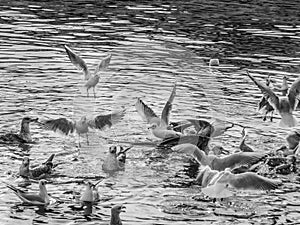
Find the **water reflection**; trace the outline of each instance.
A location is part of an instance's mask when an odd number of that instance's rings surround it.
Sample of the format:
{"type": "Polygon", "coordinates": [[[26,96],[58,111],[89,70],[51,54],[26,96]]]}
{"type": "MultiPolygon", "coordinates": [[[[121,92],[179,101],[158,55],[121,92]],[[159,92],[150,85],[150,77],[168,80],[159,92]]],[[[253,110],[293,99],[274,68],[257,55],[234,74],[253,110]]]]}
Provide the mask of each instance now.
{"type": "MultiPolygon", "coordinates": [[[[197,224],[206,221],[213,223],[243,223],[246,217],[250,223],[262,223],[270,224],[276,221],[296,221],[298,177],[286,181],[287,188],[278,193],[254,195],[243,195],[219,206],[200,195],[200,188],[192,182],[198,168],[184,156],[155,149],[153,145],[137,145],[128,153],[126,169],[108,177],[101,168],[108,147],[116,142],[149,143],[145,138],[153,138],[135,111],[134,106],[137,97],[144,99],[156,111],[162,108],[174,80],[179,84],[172,111],[172,120],[176,121],[188,118],[204,118],[217,117],[248,126],[249,142],[259,151],[270,150],[285,143],[283,137],[289,130],[277,128],[278,118],[271,122],[263,122],[261,116],[256,111],[256,104],[261,95],[254,86],[249,85],[249,81],[242,70],[248,68],[261,80],[270,74],[277,83],[281,82],[282,74],[288,75],[288,80],[294,80],[299,74],[299,59],[297,41],[299,37],[299,19],[297,15],[297,2],[291,1],[280,2],[262,1],[257,4],[238,1],[145,1],[141,3],[126,1],[52,1],[1,1],[0,12],[1,47],[0,54],[1,89],[0,98],[2,102],[1,132],[16,130],[18,122],[25,115],[32,115],[44,118],[68,117],[76,120],[83,114],[95,114],[125,106],[127,110],[126,118],[116,127],[104,132],[95,130],[90,137],[91,146],[83,145],[79,154],[73,137],[65,137],[48,132],[37,126],[32,127],[32,136],[38,140],[36,144],[21,146],[0,146],[2,163],[1,178],[15,181],[23,155],[42,161],[46,156],[55,152],[58,165],[55,169],[56,174],[47,187],[51,195],[56,198],[56,203],[41,211],[34,207],[14,206],[18,200],[0,183],[0,196],[3,201],[0,205],[1,224],[36,223],[61,224],[65,223],[104,224],[109,221],[111,206],[117,203],[125,203],[127,210],[122,216],[123,224],[180,224],[184,223],[197,224]],[[107,52],[113,53],[109,72],[102,74],[97,91],[97,98],[87,98],[81,89],[83,76],[69,61],[63,47],[64,43],[79,50],[88,65],[96,66],[100,56],[107,52]],[[105,181],[99,184],[102,199],[93,209],[92,214],[85,218],[84,211],[73,210],[70,206],[75,205],[72,194],[67,194],[74,189],[80,193],[84,187],[78,185],[84,178],[95,182],[103,176],[105,181]],[[221,67],[208,69],[208,62],[211,57],[219,57],[221,67]]],[[[229,133],[212,141],[234,151],[240,139],[240,128],[234,128],[229,133]]]]}

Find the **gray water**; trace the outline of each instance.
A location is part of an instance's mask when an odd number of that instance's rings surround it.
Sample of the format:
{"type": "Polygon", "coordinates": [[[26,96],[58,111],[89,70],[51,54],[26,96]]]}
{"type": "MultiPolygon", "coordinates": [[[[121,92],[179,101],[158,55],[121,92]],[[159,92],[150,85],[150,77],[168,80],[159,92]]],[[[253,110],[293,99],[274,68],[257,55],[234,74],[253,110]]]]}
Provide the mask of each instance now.
{"type": "MultiPolygon", "coordinates": [[[[23,182],[16,176],[23,156],[30,156],[34,164],[40,163],[52,153],[56,153],[55,162],[60,164],[55,170],[55,176],[47,188],[54,200],[44,213],[36,207],[23,206],[13,193],[0,182],[0,224],[108,224],[111,206],[121,202],[128,208],[121,215],[124,224],[294,224],[300,221],[299,175],[278,176],[285,183],[278,191],[242,193],[224,202],[214,203],[201,195],[201,188],[193,183],[195,172],[187,156],[174,152],[163,152],[150,145],[136,145],[129,151],[125,170],[110,176],[102,171],[101,166],[109,146],[116,144],[127,146],[131,143],[147,142],[156,140],[147,129],[147,125],[136,112],[134,104],[139,96],[159,115],[176,80],[178,85],[177,93],[173,106],[171,120],[175,121],[190,118],[217,118],[242,124],[248,127],[249,138],[247,142],[258,151],[272,150],[284,144],[284,137],[290,130],[277,127],[279,120],[262,122],[262,114],[257,112],[257,103],[261,96],[260,90],[244,75],[246,69],[261,80],[270,75],[280,85],[283,75],[287,75],[290,85],[299,75],[299,47],[300,29],[298,1],[210,1],[49,1],[0,1],[0,62],[1,132],[18,131],[20,122],[25,115],[36,116],[42,119],[64,117],[75,120],[85,115],[105,114],[125,107],[127,111],[124,120],[106,131],[93,131],[89,134],[90,146],[83,141],[79,156],[77,155],[76,136],[65,137],[32,124],[31,129],[33,137],[38,143],[26,146],[14,146],[0,145],[1,179],[14,183],[23,182]],[[100,82],[96,89],[97,98],[87,97],[83,87],[83,75],[71,64],[63,47],[65,43],[83,57],[92,71],[100,60],[108,53],[113,54],[108,70],[102,74],[100,82]],[[71,191],[82,192],[85,186],[79,183],[84,179],[95,181],[102,177],[106,178],[99,185],[101,200],[95,207],[88,221],[81,211],[74,211],[69,207],[78,204],[71,191]],[[210,57],[220,58],[220,68],[209,68],[208,64],[210,57]]],[[[211,145],[218,144],[233,152],[239,147],[241,127],[235,127],[224,135],[211,141],[211,145]]],[[[37,190],[38,186],[34,183],[28,189],[37,190]]]]}

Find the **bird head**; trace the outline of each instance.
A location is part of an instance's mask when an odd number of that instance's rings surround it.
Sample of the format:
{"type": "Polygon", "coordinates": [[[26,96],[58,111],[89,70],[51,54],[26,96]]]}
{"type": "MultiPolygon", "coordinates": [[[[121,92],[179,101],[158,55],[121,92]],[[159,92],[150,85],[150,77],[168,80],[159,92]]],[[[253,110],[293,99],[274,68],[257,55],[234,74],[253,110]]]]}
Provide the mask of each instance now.
{"type": "Polygon", "coordinates": [[[29,157],[24,157],[22,161],[22,163],[24,166],[28,166],[30,162],[30,161],[29,157]]]}
{"type": "Polygon", "coordinates": [[[109,149],[109,153],[114,154],[118,153],[117,152],[117,146],[110,146],[109,149]]]}
{"type": "Polygon", "coordinates": [[[118,204],[114,206],[111,208],[111,214],[114,215],[118,215],[122,212],[125,212],[126,207],[121,204],[118,204]]]}
{"type": "Polygon", "coordinates": [[[31,122],[38,122],[38,118],[24,117],[22,120],[22,124],[27,123],[29,124],[31,122]]]}
{"type": "Polygon", "coordinates": [[[151,127],[148,127],[149,130],[153,130],[157,128],[159,125],[157,123],[153,123],[149,126],[151,127]]]}
{"type": "Polygon", "coordinates": [[[47,181],[45,180],[40,180],[39,183],[40,190],[41,188],[45,188],[45,186],[47,183],[47,181]]]}

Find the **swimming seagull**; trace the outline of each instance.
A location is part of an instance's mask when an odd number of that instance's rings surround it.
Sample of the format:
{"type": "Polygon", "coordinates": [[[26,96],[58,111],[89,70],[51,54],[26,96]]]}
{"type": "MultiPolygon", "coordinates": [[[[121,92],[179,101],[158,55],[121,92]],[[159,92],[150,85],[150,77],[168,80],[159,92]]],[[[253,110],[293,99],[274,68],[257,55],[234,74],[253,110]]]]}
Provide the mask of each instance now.
{"type": "Polygon", "coordinates": [[[242,139],[240,143],[239,147],[242,152],[254,152],[254,150],[249,146],[245,143],[245,140],[247,136],[247,130],[246,132],[245,128],[243,128],[242,133],[242,139]]]}
{"type": "Polygon", "coordinates": [[[210,68],[212,66],[219,66],[219,59],[215,58],[211,58],[213,59],[210,59],[209,64],[210,68]]]}
{"type": "Polygon", "coordinates": [[[102,165],[102,169],[106,172],[113,172],[126,169],[125,168],[126,154],[126,152],[129,150],[134,146],[131,146],[125,149],[121,146],[110,146],[108,154],[104,160],[103,164],[102,165]]]}
{"type": "Polygon", "coordinates": [[[169,125],[169,119],[173,101],[175,97],[176,91],[176,81],[173,88],[173,89],[169,98],[164,107],[160,118],[156,115],[152,109],[148,106],[139,98],[137,100],[135,107],[138,113],[142,118],[145,122],[149,123],[150,125],[149,129],[151,130],[153,135],[158,138],[162,139],[182,136],[182,133],[171,130],[170,126],[169,125]]]}
{"type": "Polygon", "coordinates": [[[39,183],[39,194],[26,192],[10,184],[7,184],[6,182],[6,186],[12,190],[24,203],[32,205],[44,206],[49,204],[50,202],[49,198],[45,184],[46,184],[46,181],[44,180],[40,180],[39,183]]]}
{"type": "Polygon", "coordinates": [[[113,206],[111,209],[111,214],[110,225],[122,225],[122,222],[120,218],[120,213],[123,212],[126,207],[121,204],[120,204],[113,206]]]}
{"type": "Polygon", "coordinates": [[[8,133],[0,136],[0,143],[10,144],[11,143],[31,143],[33,142],[30,131],[30,125],[28,125],[32,122],[37,122],[39,118],[24,117],[21,122],[21,128],[19,134],[12,133],[8,133]]]}
{"type": "Polygon", "coordinates": [[[221,172],[216,170],[212,170],[209,166],[202,166],[196,179],[196,180],[202,187],[201,191],[206,195],[213,198],[224,198],[232,196],[236,190],[267,190],[276,189],[282,182],[279,180],[271,179],[264,177],[252,172],[247,172],[239,174],[235,174],[231,173],[229,169],[221,172]]]}
{"type": "Polygon", "coordinates": [[[206,155],[204,151],[201,150],[196,146],[192,144],[186,143],[185,144],[181,144],[173,147],[171,148],[175,151],[187,153],[193,155],[193,156],[200,164],[204,166],[208,165],[211,169],[221,171],[225,170],[227,168],[233,169],[234,168],[241,165],[251,165],[257,162],[266,156],[266,155],[262,153],[252,152],[245,152],[233,153],[233,154],[221,157],[213,155],[206,155]]]}
{"type": "Polygon", "coordinates": [[[45,128],[57,132],[55,131],[60,131],[64,134],[67,135],[76,131],[79,137],[79,146],[81,146],[80,142],[80,138],[82,134],[86,134],[86,140],[88,145],[89,143],[88,138],[88,134],[89,128],[103,130],[107,127],[110,127],[115,124],[119,122],[124,116],[126,111],[124,108],[123,110],[104,115],[98,115],[91,119],[87,119],[87,117],[83,115],[79,121],[70,121],[69,119],[63,118],[53,119],[47,120],[41,123],[45,128]]]}
{"type": "Polygon", "coordinates": [[[292,127],[296,126],[297,122],[295,118],[292,114],[294,110],[295,110],[297,106],[299,101],[297,97],[298,97],[300,90],[300,78],[296,79],[291,86],[288,92],[288,96],[279,97],[267,86],[264,84],[258,81],[252,76],[250,75],[248,71],[247,70],[247,74],[249,77],[258,87],[266,97],[267,98],[269,103],[276,109],[281,116],[281,120],[279,124],[279,126],[284,127],[292,127]]]}
{"type": "Polygon", "coordinates": [[[84,79],[86,80],[85,86],[87,90],[87,96],[89,96],[89,89],[92,88],[93,88],[94,97],[96,97],[95,91],[95,87],[98,83],[100,78],[99,73],[101,70],[105,70],[108,66],[110,62],[112,56],[113,55],[109,54],[100,61],[96,68],[93,75],[92,76],[85,62],[80,56],[75,53],[66,45],[64,45],[66,51],[68,55],[70,60],[78,69],[83,71],[84,75],[84,79]]]}
{"type": "Polygon", "coordinates": [[[19,169],[19,175],[25,178],[37,179],[41,179],[45,178],[50,175],[54,166],[53,162],[52,162],[55,155],[56,154],[52,154],[42,165],[32,168],[30,168],[30,160],[28,157],[24,157],[22,161],[22,163],[19,169]]]}

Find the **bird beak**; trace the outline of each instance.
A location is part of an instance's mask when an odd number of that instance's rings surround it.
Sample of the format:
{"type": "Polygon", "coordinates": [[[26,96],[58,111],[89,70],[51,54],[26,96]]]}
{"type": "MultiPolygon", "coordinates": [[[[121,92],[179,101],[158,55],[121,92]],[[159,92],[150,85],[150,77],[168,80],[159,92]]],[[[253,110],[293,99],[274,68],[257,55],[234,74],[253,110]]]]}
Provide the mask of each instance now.
{"type": "Polygon", "coordinates": [[[126,212],[126,206],[122,206],[121,212],[126,212]]]}
{"type": "Polygon", "coordinates": [[[226,154],[226,155],[230,153],[229,151],[223,148],[221,151],[222,154],[226,154]]]}
{"type": "Polygon", "coordinates": [[[38,122],[38,118],[33,118],[32,117],[31,122],[38,122]]]}
{"type": "Polygon", "coordinates": [[[134,146],[131,146],[122,151],[122,153],[125,153],[133,147],[134,146]]]}

